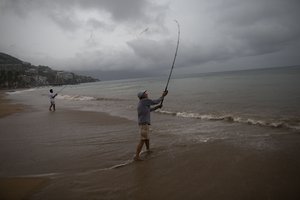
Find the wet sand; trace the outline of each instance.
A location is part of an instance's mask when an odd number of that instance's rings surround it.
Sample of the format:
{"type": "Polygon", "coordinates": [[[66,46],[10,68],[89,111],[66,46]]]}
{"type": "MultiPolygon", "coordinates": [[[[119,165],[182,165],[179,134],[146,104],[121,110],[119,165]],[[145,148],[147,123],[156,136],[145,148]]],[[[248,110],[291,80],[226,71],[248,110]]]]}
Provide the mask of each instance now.
{"type": "Polygon", "coordinates": [[[0,119],[1,132],[0,137],[0,199],[126,199],[223,199],[299,199],[300,171],[300,137],[299,133],[247,138],[220,140],[190,145],[186,144],[172,144],[172,138],[165,138],[166,142],[156,141],[158,137],[152,134],[152,141],[153,153],[144,155],[145,161],[133,163],[132,159],[138,139],[136,122],[122,118],[111,116],[105,113],[65,110],[58,108],[56,112],[49,112],[46,107],[7,116],[0,119]]]}
{"type": "MultiPolygon", "coordinates": [[[[51,184],[57,175],[73,173],[88,170],[100,166],[106,167],[120,162],[110,154],[99,152],[99,145],[108,146],[106,150],[113,149],[117,149],[120,138],[116,133],[122,133],[125,125],[125,131],[127,125],[135,127],[135,123],[123,118],[114,117],[104,113],[92,112],[87,112],[57,109],[57,112],[49,112],[47,107],[43,110],[37,107],[32,110],[28,109],[20,109],[19,105],[15,107],[11,102],[1,98],[1,107],[6,108],[0,120],[1,133],[0,136],[0,199],[30,199],[44,188],[51,184]],[[98,134],[102,134],[105,138],[98,138],[98,134]],[[17,113],[17,115],[12,114],[17,113]]],[[[65,199],[69,195],[65,195],[57,199],[65,199]]],[[[40,199],[47,198],[48,194],[40,199]]]]}
{"type": "Polygon", "coordinates": [[[5,92],[4,90],[0,90],[0,118],[3,117],[16,113],[21,112],[25,109],[25,106],[20,104],[16,104],[6,98],[5,97],[5,92]]]}
{"type": "MultiPolygon", "coordinates": [[[[23,177],[16,177],[6,178],[0,177],[0,199],[3,200],[11,200],[26,199],[28,198],[37,191],[45,185],[48,181],[49,180],[45,178],[23,177]]],[[[4,96],[6,96],[5,91],[0,91],[0,118],[1,118],[17,113],[19,113],[25,110],[25,106],[20,104],[16,104],[9,100],[4,96]]],[[[0,128],[3,130],[3,127],[0,128]]]]}
{"type": "Polygon", "coordinates": [[[45,186],[46,186],[49,181],[49,179],[45,178],[38,178],[30,177],[32,178],[26,177],[28,178],[20,177],[16,177],[12,178],[0,178],[0,199],[3,200],[12,200],[27,199],[31,197],[34,193],[38,191],[45,186]]]}
{"type": "Polygon", "coordinates": [[[290,146],[288,151],[274,151],[261,152],[263,151],[244,148],[221,141],[188,147],[179,147],[176,151],[160,153],[155,153],[159,149],[154,149],[154,153],[148,157],[147,161],[134,162],[123,167],[109,170],[95,171],[83,174],[78,174],[72,177],[66,177],[56,180],[54,184],[39,194],[34,199],[46,197],[45,199],[58,199],[63,196],[67,199],[150,199],[170,199],[174,200],[191,199],[211,199],[215,200],[224,199],[232,200],[232,199],[300,199],[299,184],[300,184],[299,159],[299,141],[293,143],[293,138],[287,137],[279,138],[274,139],[284,139],[290,142],[290,146]]]}

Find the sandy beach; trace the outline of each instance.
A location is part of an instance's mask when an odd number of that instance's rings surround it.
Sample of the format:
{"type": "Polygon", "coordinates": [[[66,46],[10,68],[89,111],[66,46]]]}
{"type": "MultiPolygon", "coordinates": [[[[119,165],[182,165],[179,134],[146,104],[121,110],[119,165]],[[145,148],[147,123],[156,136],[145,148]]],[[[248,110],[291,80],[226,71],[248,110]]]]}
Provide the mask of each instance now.
{"type": "MultiPolygon", "coordinates": [[[[109,170],[101,170],[83,174],[79,174],[71,179],[66,177],[56,181],[55,186],[50,187],[38,194],[35,199],[59,199],[62,195],[68,199],[173,199],[177,200],[184,199],[273,199],[298,199],[300,196],[298,188],[299,184],[299,159],[293,156],[299,155],[299,150],[296,149],[300,142],[292,143],[290,152],[267,152],[255,151],[238,147],[229,143],[218,142],[198,146],[186,147],[179,147],[176,152],[172,152],[173,156],[168,155],[170,152],[163,155],[160,153],[155,153],[145,161],[131,164],[123,167],[109,170]]],[[[290,142],[292,138],[284,138],[290,142]]]]}
{"type": "Polygon", "coordinates": [[[1,91],[0,89],[0,118],[3,117],[7,116],[14,113],[21,112],[24,110],[24,105],[16,104],[6,98],[5,97],[5,91],[1,91]]]}
{"type": "MultiPolygon", "coordinates": [[[[17,177],[7,178],[9,177],[0,177],[0,199],[6,200],[7,199],[12,200],[25,199],[30,197],[33,193],[37,191],[43,186],[47,183],[48,179],[43,178],[17,177]]],[[[25,106],[20,104],[16,104],[5,98],[5,91],[0,91],[0,118],[1,118],[17,113],[21,112],[25,110],[25,106]]],[[[3,128],[2,126],[1,129],[3,128]]]]}
{"type": "MultiPolygon", "coordinates": [[[[53,112],[48,112],[48,107],[44,110],[31,109],[23,105],[15,103],[5,98],[5,92],[1,92],[0,121],[1,130],[0,141],[1,141],[0,154],[1,161],[0,168],[0,200],[23,199],[29,199],[36,193],[51,182],[53,175],[58,173],[52,171],[62,170],[68,173],[70,171],[87,170],[94,165],[86,164],[86,161],[79,162],[79,159],[86,159],[86,155],[81,150],[82,148],[77,149],[72,147],[72,151],[64,151],[74,144],[75,140],[81,140],[70,135],[69,139],[66,135],[71,134],[76,132],[79,134],[84,133],[88,127],[93,127],[97,126],[106,127],[114,127],[119,128],[129,121],[123,118],[113,117],[105,113],[91,112],[84,112],[68,110],[53,112]],[[64,145],[55,139],[65,142],[64,145]],[[75,129],[81,127],[79,131],[75,129]],[[64,132],[69,132],[64,136],[64,132]],[[40,138],[41,134],[45,136],[40,138]],[[62,147],[66,144],[66,148],[62,147]],[[78,154],[83,153],[83,155],[78,154]]],[[[98,134],[102,130],[96,130],[98,134]]],[[[105,166],[111,165],[107,162],[105,166]]],[[[103,162],[101,160],[96,162],[103,162]]]]}
{"type": "Polygon", "coordinates": [[[0,199],[6,200],[12,200],[27,199],[31,197],[34,193],[38,191],[45,186],[46,186],[49,181],[49,179],[43,178],[37,178],[31,177],[33,178],[27,177],[15,177],[13,178],[0,178],[0,189],[1,187],[0,194],[0,199]]]}
{"type": "MultiPolygon", "coordinates": [[[[0,138],[0,199],[175,199],[271,199],[300,199],[300,193],[298,188],[300,184],[300,135],[296,133],[261,137],[248,137],[235,139],[219,140],[191,145],[185,144],[170,145],[168,136],[160,142],[154,132],[152,137],[153,153],[143,155],[145,161],[139,162],[132,161],[138,139],[136,122],[124,118],[112,116],[106,113],[86,111],[78,111],[58,108],[56,112],[49,112],[47,107],[43,108],[38,107],[33,110],[27,110],[0,118],[1,133],[0,138]]],[[[5,105],[1,100],[1,106],[5,105]]]]}

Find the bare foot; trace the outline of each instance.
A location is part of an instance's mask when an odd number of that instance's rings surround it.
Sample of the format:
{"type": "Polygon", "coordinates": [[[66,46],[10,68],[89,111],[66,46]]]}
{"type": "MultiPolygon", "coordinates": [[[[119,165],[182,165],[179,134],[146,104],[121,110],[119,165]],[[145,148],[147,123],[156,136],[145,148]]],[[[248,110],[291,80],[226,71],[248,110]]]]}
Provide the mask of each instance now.
{"type": "Polygon", "coordinates": [[[139,156],[135,156],[134,159],[134,161],[143,161],[139,156]]]}

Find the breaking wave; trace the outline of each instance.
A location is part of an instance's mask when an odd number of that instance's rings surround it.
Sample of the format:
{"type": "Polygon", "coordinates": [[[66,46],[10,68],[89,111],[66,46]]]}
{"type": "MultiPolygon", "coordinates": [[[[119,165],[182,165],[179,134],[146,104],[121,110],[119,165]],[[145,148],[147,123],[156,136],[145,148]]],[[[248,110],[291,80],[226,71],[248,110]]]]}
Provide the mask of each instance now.
{"type": "Polygon", "coordinates": [[[74,95],[59,95],[58,94],[57,99],[69,100],[78,101],[88,101],[95,100],[95,98],[93,97],[88,96],[74,95]]]}
{"type": "Polygon", "coordinates": [[[174,112],[163,110],[158,110],[160,111],[155,111],[160,114],[170,115],[183,118],[190,118],[203,120],[214,121],[223,121],[236,123],[240,123],[259,126],[277,128],[285,128],[300,131],[300,121],[283,121],[261,120],[242,117],[238,116],[226,115],[203,114],[187,112],[174,112]]]}
{"type": "Polygon", "coordinates": [[[113,98],[97,97],[88,96],[78,95],[59,95],[55,98],[64,100],[79,101],[122,101],[122,99],[113,98]]]}
{"type": "Polygon", "coordinates": [[[30,89],[19,90],[13,91],[9,91],[5,93],[11,95],[25,93],[27,92],[31,92],[37,90],[37,88],[32,88],[30,89]]]}

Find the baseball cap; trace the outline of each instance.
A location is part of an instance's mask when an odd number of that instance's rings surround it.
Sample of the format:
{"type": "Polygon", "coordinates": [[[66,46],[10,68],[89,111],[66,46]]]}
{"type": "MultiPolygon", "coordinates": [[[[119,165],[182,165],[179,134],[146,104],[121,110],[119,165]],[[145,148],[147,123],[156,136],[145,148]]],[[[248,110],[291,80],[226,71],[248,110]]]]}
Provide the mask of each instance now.
{"type": "Polygon", "coordinates": [[[137,96],[139,97],[137,98],[142,98],[146,92],[148,90],[143,90],[139,92],[138,92],[137,96]]]}

